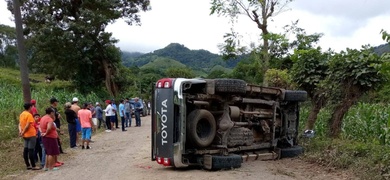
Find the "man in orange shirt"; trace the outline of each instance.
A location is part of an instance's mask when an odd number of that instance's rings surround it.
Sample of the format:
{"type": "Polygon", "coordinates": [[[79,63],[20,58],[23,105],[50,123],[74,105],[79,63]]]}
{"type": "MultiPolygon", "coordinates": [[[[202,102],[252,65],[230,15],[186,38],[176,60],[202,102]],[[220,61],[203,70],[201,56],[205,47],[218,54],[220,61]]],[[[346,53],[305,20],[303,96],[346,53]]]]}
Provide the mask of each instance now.
{"type": "Polygon", "coordinates": [[[37,132],[34,126],[34,119],[31,113],[31,110],[32,104],[28,102],[24,104],[24,108],[25,110],[20,114],[19,125],[19,136],[24,138],[24,147],[23,156],[26,166],[28,170],[32,169],[33,170],[39,170],[40,168],[35,165],[34,149],[36,144],[36,138],[37,132]]]}
{"type": "Polygon", "coordinates": [[[93,125],[92,119],[92,115],[91,111],[87,109],[88,107],[88,103],[84,103],[84,104],[82,109],[78,111],[78,115],[82,129],[82,149],[90,149],[89,143],[91,138],[92,128],[92,123],[93,125]],[[84,145],[86,142],[86,148],[84,145]]]}
{"type": "Polygon", "coordinates": [[[56,163],[57,157],[60,153],[60,151],[58,145],[58,140],[57,142],[58,135],[54,121],[55,116],[55,112],[53,108],[50,107],[46,109],[46,115],[41,118],[40,127],[40,128],[42,132],[42,141],[45,149],[46,155],[47,166],[48,170],[58,170],[58,168],[54,168],[54,167],[56,163]]]}

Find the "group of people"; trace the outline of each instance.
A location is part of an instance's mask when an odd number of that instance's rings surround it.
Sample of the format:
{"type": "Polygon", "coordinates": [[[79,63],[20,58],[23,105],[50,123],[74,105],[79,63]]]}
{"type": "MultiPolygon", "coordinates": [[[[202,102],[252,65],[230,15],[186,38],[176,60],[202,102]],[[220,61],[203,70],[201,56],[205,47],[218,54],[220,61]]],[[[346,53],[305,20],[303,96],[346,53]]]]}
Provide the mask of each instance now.
{"type": "MultiPolygon", "coordinates": [[[[28,170],[37,170],[41,169],[48,170],[58,170],[58,167],[65,163],[58,161],[58,157],[60,153],[64,153],[62,149],[60,138],[58,134],[62,133],[61,129],[61,116],[57,108],[59,101],[54,97],[50,99],[50,107],[45,109],[45,114],[42,118],[36,107],[36,99],[24,104],[24,111],[20,114],[19,125],[19,134],[24,140],[24,146],[23,157],[28,170]],[[41,165],[39,168],[36,164],[40,159],[41,165]]],[[[118,113],[121,120],[121,127],[122,131],[127,131],[126,128],[131,127],[132,119],[132,113],[135,117],[136,128],[141,126],[140,112],[144,106],[139,102],[139,98],[135,98],[132,104],[128,98],[120,100],[118,109],[115,100],[106,100],[106,109],[102,108],[100,103],[96,102],[94,107],[92,103],[84,103],[80,108],[78,98],[74,97],[71,102],[65,103],[65,112],[70,141],[70,147],[75,149],[81,146],[82,149],[91,149],[90,145],[92,132],[104,125],[106,132],[110,132],[119,128],[118,121],[118,113]],[[79,137],[81,133],[81,144],[79,144],[79,137]]]]}
{"type": "Polygon", "coordinates": [[[45,115],[41,117],[37,110],[36,106],[36,102],[37,101],[33,100],[24,104],[24,111],[20,114],[19,123],[19,136],[23,137],[24,141],[24,145],[23,156],[26,166],[28,170],[38,170],[42,169],[47,170],[58,170],[57,166],[58,167],[65,163],[58,161],[58,154],[63,153],[60,140],[57,131],[60,131],[60,119],[61,117],[57,110],[58,100],[55,98],[50,98],[50,107],[45,109],[45,115]],[[40,167],[36,166],[36,162],[38,162],[38,157],[42,165],[40,167]]]}
{"type": "Polygon", "coordinates": [[[127,127],[131,127],[132,119],[132,114],[134,114],[135,119],[136,127],[140,127],[141,125],[140,111],[142,110],[143,105],[139,102],[139,98],[137,97],[135,98],[134,99],[134,103],[130,103],[130,102],[129,98],[121,99],[120,102],[119,107],[118,109],[115,103],[115,100],[105,100],[106,108],[101,111],[105,112],[105,120],[101,119],[98,118],[99,122],[99,124],[98,128],[100,128],[101,123],[105,122],[106,128],[106,132],[110,132],[119,128],[118,117],[118,110],[121,121],[121,127],[122,131],[127,131],[126,129],[127,127]]]}

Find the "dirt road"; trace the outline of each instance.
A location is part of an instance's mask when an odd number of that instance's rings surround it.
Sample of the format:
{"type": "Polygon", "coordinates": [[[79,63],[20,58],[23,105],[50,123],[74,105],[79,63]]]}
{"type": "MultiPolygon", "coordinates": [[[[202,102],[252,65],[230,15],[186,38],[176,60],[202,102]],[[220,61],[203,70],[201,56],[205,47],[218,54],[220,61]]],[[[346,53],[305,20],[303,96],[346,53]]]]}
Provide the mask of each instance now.
{"type": "Polygon", "coordinates": [[[20,176],[16,179],[32,179],[36,180],[49,179],[76,179],[81,180],[104,179],[116,180],[127,179],[135,180],[142,179],[216,179],[222,179],[226,180],[231,179],[254,179],[279,180],[302,179],[352,179],[348,174],[341,172],[329,172],[325,169],[316,165],[309,164],[298,159],[286,159],[274,161],[255,161],[244,163],[241,168],[232,170],[222,171],[209,171],[198,169],[191,169],[177,170],[159,165],[155,162],[150,160],[150,116],[142,118],[142,127],[131,127],[125,132],[118,130],[109,133],[103,132],[93,137],[92,149],[87,150],[77,149],[67,150],[70,155],[69,159],[62,159],[65,163],[58,171],[38,172],[29,172],[30,175],[20,176]]]}

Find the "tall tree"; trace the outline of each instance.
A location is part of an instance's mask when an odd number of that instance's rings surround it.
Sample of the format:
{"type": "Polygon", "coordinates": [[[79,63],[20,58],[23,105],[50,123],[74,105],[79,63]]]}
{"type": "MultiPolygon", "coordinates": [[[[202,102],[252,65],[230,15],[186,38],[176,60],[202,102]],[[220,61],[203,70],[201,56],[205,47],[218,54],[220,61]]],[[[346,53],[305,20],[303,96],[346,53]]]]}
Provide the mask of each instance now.
{"type": "Polygon", "coordinates": [[[389,61],[389,57],[381,58],[374,53],[372,49],[368,47],[364,47],[362,50],[348,49],[337,54],[332,57],[329,63],[329,81],[337,85],[340,92],[338,104],[336,105],[331,117],[329,120],[329,135],[332,137],[338,137],[341,131],[342,123],[342,119],[352,105],[356,103],[362,95],[381,86],[385,82],[387,81],[387,76],[383,75],[382,69],[389,69],[389,65],[385,63],[389,61]]]}
{"type": "Polygon", "coordinates": [[[20,66],[21,77],[23,96],[24,102],[30,102],[31,98],[31,93],[29,79],[29,75],[27,63],[27,58],[23,33],[23,26],[21,12],[20,5],[20,1],[18,0],[14,0],[14,4],[13,9],[14,7],[15,24],[16,28],[17,42],[19,58],[20,66]]]}
{"type": "MultiPolygon", "coordinates": [[[[270,56],[270,39],[273,35],[269,32],[268,25],[269,21],[273,16],[277,15],[284,10],[287,4],[293,0],[212,0],[211,14],[215,14],[227,16],[233,19],[238,17],[238,15],[245,15],[251,19],[255,23],[257,27],[261,32],[262,41],[261,52],[260,64],[262,68],[262,75],[268,70],[271,57],[270,56]]],[[[226,53],[231,54],[236,50],[235,46],[239,44],[233,40],[237,38],[237,34],[233,32],[225,36],[226,40],[225,51],[226,53]]],[[[267,86],[267,82],[263,79],[263,85],[267,86]]]]}
{"type": "MultiPolygon", "coordinates": [[[[129,0],[107,1],[89,0],[91,1],[73,0],[60,0],[56,1],[44,0],[40,1],[30,0],[25,0],[22,5],[23,15],[23,21],[26,26],[25,35],[29,38],[29,42],[32,51],[30,64],[34,70],[52,74],[61,79],[68,79],[73,81],[82,91],[86,92],[100,85],[103,80],[107,89],[113,97],[116,93],[116,85],[113,79],[117,74],[120,61],[120,50],[113,45],[118,41],[112,38],[112,34],[105,32],[106,26],[114,22],[118,19],[123,19],[130,25],[141,25],[141,21],[139,12],[150,10],[150,0],[129,0]],[[90,79],[85,82],[85,78],[90,79]]],[[[7,0],[10,5],[12,0],[7,0]]]]}

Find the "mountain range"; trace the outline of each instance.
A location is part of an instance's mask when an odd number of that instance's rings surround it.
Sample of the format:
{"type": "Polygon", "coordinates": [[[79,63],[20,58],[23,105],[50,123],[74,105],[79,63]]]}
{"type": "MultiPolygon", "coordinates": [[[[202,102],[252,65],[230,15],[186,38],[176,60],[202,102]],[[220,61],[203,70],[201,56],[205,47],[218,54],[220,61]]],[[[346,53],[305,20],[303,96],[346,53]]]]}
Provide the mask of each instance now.
{"type": "MultiPolygon", "coordinates": [[[[191,50],[183,45],[176,43],[172,43],[167,46],[149,53],[131,52],[122,51],[122,61],[125,66],[129,67],[134,66],[138,67],[142,69],[147,69],[147,68],[163,70],[173,67],[182,68],[190,68],[199,75],[209,74],[211,72],[215,70],[221,70],[227,72],[231,72],[232,70],[243,57],[240,57],[236,59],[224,61],[221,56],[210,52],[206,50],[191,50]]],[[[380,55],[386,52],[390,52],[390,47],[387,43],[373,48],[374,52],[380,55]]]]}

